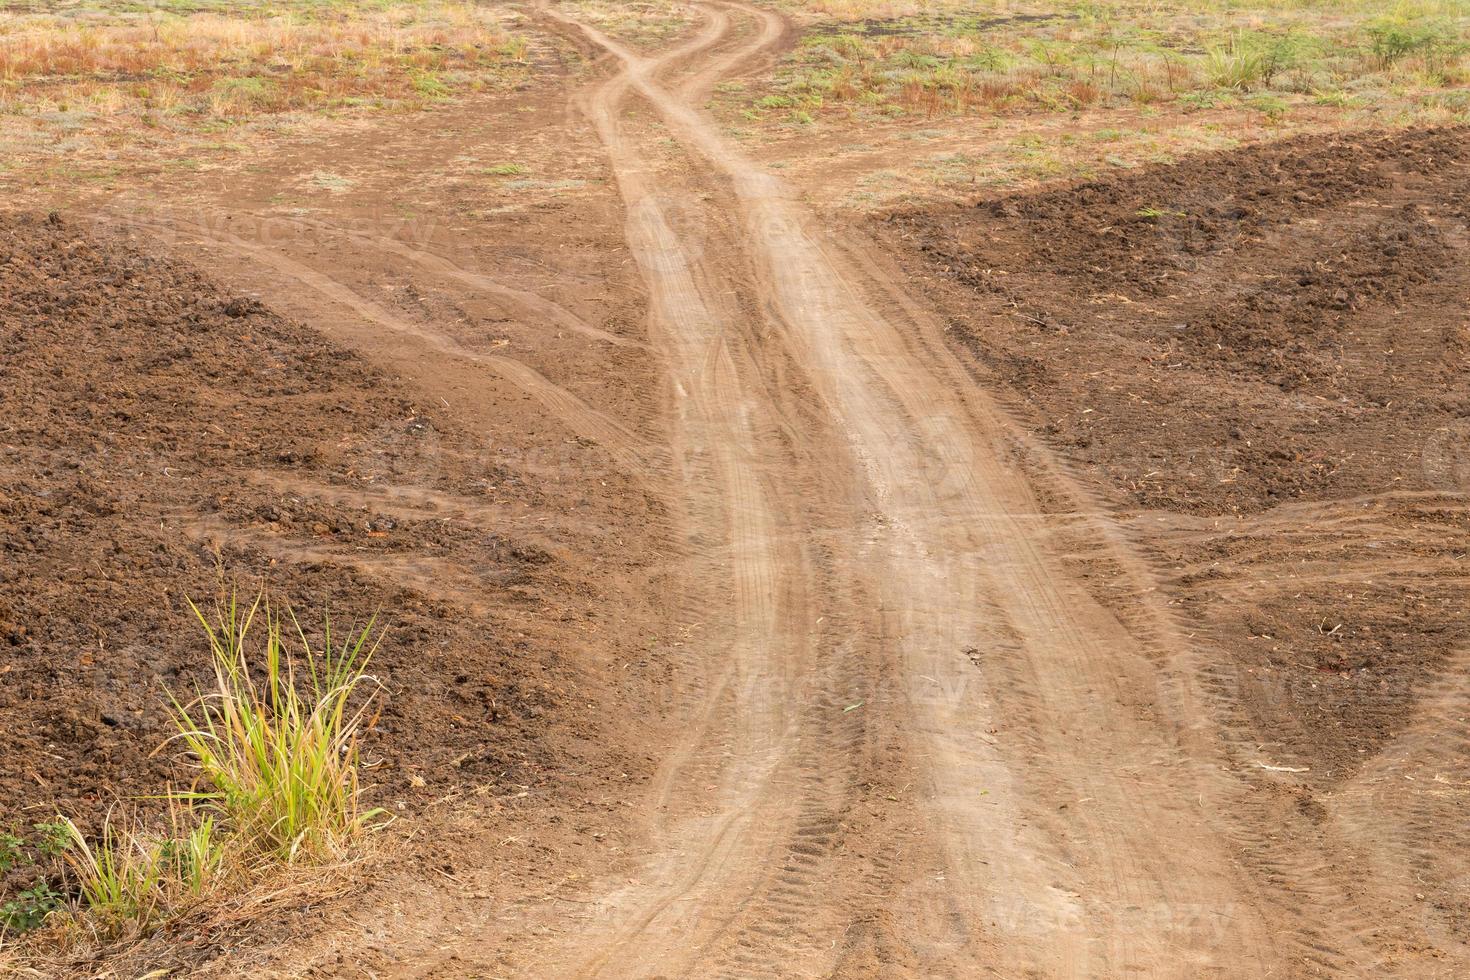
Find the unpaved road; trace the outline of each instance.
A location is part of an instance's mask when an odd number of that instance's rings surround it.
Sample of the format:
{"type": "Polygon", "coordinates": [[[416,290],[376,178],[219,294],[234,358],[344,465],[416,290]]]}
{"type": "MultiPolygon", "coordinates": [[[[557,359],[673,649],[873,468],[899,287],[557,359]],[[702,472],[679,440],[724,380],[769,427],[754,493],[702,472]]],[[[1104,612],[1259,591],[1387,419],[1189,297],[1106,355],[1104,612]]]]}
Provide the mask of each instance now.
{"type": "MultiPolygon", "coordinates": [[[[968,973],[988,961],[1054,975],[1191,975],[1210,964],[1259,977],[1278,952],[1203,798],[1215,794],[1206,738],[1187,730],[1188,690],[1160,691],[1168,668],[1147,653],[1171,642],[1161,616],[1151,636],[1126,627],[1065,575],[1044,549],[1046,527],[1027,481],[1007,463],[1007,430],[992,406],[971,392],[927,321],[878,293],[859,261],[825,240],[778,181],[741,155],[696,109],[706,60],[738,65],[742,51],[718,52],[734,18],[756,19],[752,55],[782,33],[775,15],[745,7],[712,7],[699,37],[661,56],[647,59],[586,26],[585,36],[619,60],[622,70],[587,99],[629,213],[627,234],[653,292],[652,335],[671,363],[679,454],[689,481],[691,532],[719,542],[700,577],[728,593],[728,644],[705,654],[722,672],[709,689],[708,724],[692,731],[663,773],[655,817],[665,843],[635,886],[608,899],[606,931],[565,961],[572,973],[733,974],[828,971],[840,965],[854,904],[886,905],[877,889],[902,887],[905,898],[889,910],[927,941],[929,966],[968,973]],[[843,779],[844,760],[870,740],[886,746],[915,782],[906,836],[886,881],[863,881],[837,819],[863,792],[843,779]],[[727,239],[684,244],[663,216],[670,207],[641,171],[639,140],[618,118],[630,91],[646,102],[707,175],[711,206],[738,216],[727,239]],[[810,677],[855,672],[882,679],[873,697],[849,707],[820,697],[810,677]],[[717,802],[686,788],[691,760],[717,769],[717,802]],[[754,317],[722,299],[734,288],[754,317]]],[[[900,818],[885,813],[868,832],[880,836],[900,818]]]]}
{"type": "MultiPolygon", "coordinates": [[[[472,424],[493,424],[483,399],[512,388],[664,507],[678,571],[656,585],[676,593],[684,633],[651,779],[626,816],[637,844],[617,860],[583,859],[575,897],[521,902],[508,917],[439,894],[433,907],[404,903],[376,937],[396,950],[375,972],[406,976],[500,975],[509,955],[524,976],[1142,976],[1463,975],[1463,946],[1446,942],[1428,959],[1397,960],[1374,933],[1413,934],[1411,887],[1340,874],[1343,865],[1386,860],[1370,798],[1349,796],[1331,835],[1278,839],[1279,827],[1210,708],[1198,651],[1145,561],[1105,510],[980,387],[948,348],[943,327],[918,297],[904,294],[883,254],[855,236],[833,237],[780,180],[749,157],[699,108],[714,86],[766,59],[789,34],[778,15],[738,3],[701,5],[698,28],[659,53],[638,52],[551,5],[540,16],[598,61],[598,80],[569,92],[568,130],[589,122],[617,187],[625,246],[646,294],[646,328],[626,336],[428,251],[358,234],[351,246],[405,263],[557,328],[556,343],[592,345],[638,383],[627,404],[595,404],[548,343],[545,364],[491,352],[357,292],[327,260],[212,231],[209,240],[336,314],[322,328],[424,390],[453,389],[472,424]],[[1107,577],[1107,604],[1080,569],[1107,577]]],[[[420,568],[412,585],[472,604],[474,584],[420,568]]],[[[318,965],[351,975],[355,943],[343,939],[318,965]]],[[[497,861],[488,844],[457,863],[497,861]]]]}
{"type": "Polygon", "coordinates": [[[890,969],[957,975],[1176,976],[1351,972],[1383,965],[1348,921],[1335,930],[1309,920],[1335,898],[1367,918],[1376,900],[1341,892],[1305,858],[1282,846],[1271,875],[1251,874],[1250,852],[1272,829],[1257,825],[1194,686],[1188,636],[1174,626],[1145,565],[1059,472],[1047,493],[1074,493],[1070,513],[1040,506],[1031,477],[1011,462],[1015,431],[949,355],[934,321],[885,283],[880,261],[860,244],[831,242],[782,183],[745,156],[696,108],[711,84],[782,37],[783,25],[771,12],[733,4],[710,6],[694,39],[650,57],[552,9],[547,14],[617,60],[618,72],[583,103],[609,154],[628,216],[627,237],[651,290],[650,338],[670,366],[670,409],[687,533],[704,544],[697,581],[723,597],[721,643],[699,651],[711,676],[691,729],[663,767],[649,816],[657,843],[637,880],[605,897],[596,920],[548,957],[558,975],[816,975],[890,969]],[[1094,555],[1134,582],[1134,607],[1126,622],[1066,572],[1049,539],[1079,521],[1093,521],[1094,555]],[[673,138],[688,156],[706,213],[701,241],[680,236],[666,215],[688,207],[689,186],[663,192],[643,164],[648,140],[673,138]],[[902,802],[851,776],[856,758],[882,754],[880,767],[912,789],[902,802]],[[829,694],[851,675],[872,680],[872,695],[846,705],[829,694]],[[656,113],[656,125],[630,126],[622,115],[631,98],[656,113]]]}

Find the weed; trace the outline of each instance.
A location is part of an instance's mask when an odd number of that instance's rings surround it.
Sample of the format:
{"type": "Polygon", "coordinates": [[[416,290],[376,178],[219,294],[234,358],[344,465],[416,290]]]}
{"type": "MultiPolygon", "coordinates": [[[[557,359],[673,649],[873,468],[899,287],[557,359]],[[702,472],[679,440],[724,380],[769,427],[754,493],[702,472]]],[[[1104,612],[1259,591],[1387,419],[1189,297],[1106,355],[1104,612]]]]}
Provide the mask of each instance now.
{"type": "Polygon", "coordinates": [[[199,776],[195,788],[176,798],[215,810],[248,849],[286,862],[337,857],[351,839],[382,813],[360,809],[358,736],[364,725],[371,722],[378,682],[365,673],[377,648],[372,622],[336,641],[328,620],[320,648],[315,647],[289,611],[289,625],[261,599],[244,609],[233,599],[216,607],[212,621],[190,603],[210,639],[215,684],[188,706],[172,698],[175,723],[199,776]],[[301,662],[288,651],[293,644],[300,649],[301,662]],[[251,670],[262,672],[258,682],[251,670]]]}
{"type": "Polygon", "coordinates": [[[1289,111],[1290,107],[1288,103],[1280,97],[1268,94],[1257,94],[1246,100],[1246,104],[1252,108],[1262,113],[1270,120],[1276,121],[1284,117],[1289,111]]]}
{"type": "Polygon", "coordinates": [[[30,886],[17,892],[14,897],[0,904],[0,935],[22,933],[38,927],[52,914],[64,906],[64,896],[47,880],[41,879],[30,886]]]}
{"type": "Polygon", "coordinates": [[[0,880],[15,875],[11,882],[10,897],[0,903],[0,936],[28,931],[40,925],[49,915],[64,905],[64,895],[58,888],[61,857],[70,843],[69,826],[65,821],[33,823],[28,834],[9,832],[0,833],[0,880]]]}
{"type": "Polygon", "coordinates": [[[34,824],[30,835],[0,833],[0,876],[35,867],[22,889],[0,906],[0,934],[30,930],[55,913],[68,910],[99,937],[145,934],[200,902],[229,889],[246,888],[270,868],[298,862],[327,862],[341,857],[357,835],[375,824],[383,811],[361,807],[358,736],[374,712],[379,684],[366,673],[376,650],[375,621],[336,637],[327,619],[319,645],[311,641],[289,609],[283,617],[261,597],[244,607],[233,597],[215,605],[212,617],[190,604],[210,643],[213,682],[187,703],[170,694],[171,713],[195,779],[187,790],[165,792],[168,824],[156,828],[135,814],[105,818],[99,834],[91,838],[69,820],[34,824]]]}
{"type": "Polygon", "coordinates": [[[410,77],[410,83],[413,91],[434,100],[440,100],[448,98],[452,92],[449,86],[442,78],[432,73],[426,72],[411,72],[410,77]]]}
{"type": "Polygon", "coordinates": [[[1318,105],[1340,108],[1350,107],[1360,104],[1361,99],[1352,93],[1341,90],[1316,92],[1313,96],[1313,102],[1318,105]]]}
{"type": "Polygon", "coordinates": [[[1220,92],[1205,89],[1183,94],[1177,99],[1185,111],[1213,108],[1221,104],[1223,100],[1220,92]]]}
{"type": "Polygon", "coordinates": [[[520,176],[528,173],[528,169],[522,165],[514,163],[498,163],[482,169],[480,174],[490,176],[520,176]]]}

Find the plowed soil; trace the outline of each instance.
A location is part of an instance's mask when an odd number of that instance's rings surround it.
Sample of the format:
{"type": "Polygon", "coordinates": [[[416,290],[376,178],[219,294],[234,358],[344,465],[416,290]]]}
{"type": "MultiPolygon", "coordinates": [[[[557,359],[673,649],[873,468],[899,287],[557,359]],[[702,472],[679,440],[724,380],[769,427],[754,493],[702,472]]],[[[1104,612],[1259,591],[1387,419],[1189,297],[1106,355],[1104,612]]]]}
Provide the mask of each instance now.
{"type": "MultiPolygon", "coordinates": [[[[604,499],[586,525],[574,514],[582,489],[548,482],[496,444],[355,353],[131,237],[57,216],[0,215],[0,364],[0,727],[6,746],[0,774],[0,826],[24,825],[62,811],[91,826],[117,802],[151,798],[181,773],[171,752],[156,752],[169,735],[168,692],[187,698],[208,668],[207,649],[185,599],[204,605],[235,590],[247,602],[263,587],[275,602],[291,603],[311,633],[329,616],[338,628],[377,616],[387,630],[374,670],[385,679],[384,711],[368,737],[373,803],[408,816],[446,795],[473,791],[516,810],[556,783],[559,793],[612,772],[626,781],[642,764],[619,754],[594,710],[597,663],[566,656],[596,590],[565,560],[569,546],[612,515],[604,499]]],[[[174,946],[161,962],[207,957],[209,950],[174,946]]],[[[488,404],[513,425],[522,406],[488,404]]]]}
{"type": "Polygon", "coordinates": [[[1466,315],[1470,164],[1464,129],[1349,140],[1317,137],[1199,158],[1114,179],[886,219],[881,234],[908,254],[913,281],[944,300],[953,333],[988,381],[1004,384],[1021,414],[1151,541],[1192,624],[1216,634],[1238,707],[1252,718],[1252,736],[1333,782],[1348,777],[1407,722],[1421,694],[1470,636],[1463,565],[1470,521],[1459,495],[1469,488],[1465,434],[1470,430],[1470,321],[1466,315]]]}

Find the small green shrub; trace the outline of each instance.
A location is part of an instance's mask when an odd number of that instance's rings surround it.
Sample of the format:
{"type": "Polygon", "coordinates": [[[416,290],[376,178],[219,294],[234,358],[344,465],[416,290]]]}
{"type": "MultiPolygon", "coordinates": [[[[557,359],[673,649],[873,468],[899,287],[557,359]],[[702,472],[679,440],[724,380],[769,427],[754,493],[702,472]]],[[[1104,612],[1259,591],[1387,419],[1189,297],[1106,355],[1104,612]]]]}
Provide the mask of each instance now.
{"type": "Polygon", "coordinates": [[[0,833],[0,879],[15,874],[9,885],[9,893],[0,904],[0,936],[25,932],[37,927],[52,913],[65,905],[63,892],[59,890],[61,861],[70,841],[69,825],[64,821],[32,823],[30,833],[24,835],[14,832],[0,833]]]}
{"type": "Polygon", "coordinates": [[[26,932],[41,925],[49,915],[64,906],[64,896],[48,881],[43,879],[16,893],[15,897],[0,904],[0,935],[26,932]]]}
{"type": "Polygon", "coordinates": [[[1456,38],[1454,31],[1442,22],[1385,18],[1369,24],[1365,29],[1370,41],[1370,50],[1379,67],[1387,70],[1410,55],[1417,56],[1430,65],[1445,55],[1454,47],[1456,38]]]}
{"type": "Polygon", "coordinates": [[[1346,108],[1360,104],[1361,99],[1352,93],[1340,90],[1324,91],[1314,93],[1313,102],[1318,105],[1340,108],[1346,108]]]}
{"type": "Polygon", "coordinates": [[[435,100],[448,98],[451,94],[451,88],[443,79],[436,75],[428,72],[418,72],[411,75],[410,84],[413,90],[424,97],[435,100]]]}
{"type": "Polygon", "coordinates": [[[1247,100],[1247,105],[1267,116],[1269,120],[1276,121],[1286,116],[1290,108],[1289,104],[1280,97],[1268,94],[1259,94],[1251,97],[1247,100]]]}

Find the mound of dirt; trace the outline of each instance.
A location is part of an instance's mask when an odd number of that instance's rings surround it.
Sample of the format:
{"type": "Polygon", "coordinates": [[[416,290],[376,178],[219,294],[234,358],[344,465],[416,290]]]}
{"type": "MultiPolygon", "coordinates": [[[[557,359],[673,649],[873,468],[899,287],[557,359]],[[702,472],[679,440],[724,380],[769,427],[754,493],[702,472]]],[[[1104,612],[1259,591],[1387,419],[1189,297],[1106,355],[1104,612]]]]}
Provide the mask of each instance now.
{"type": "Polygon", "coordinates": [[[976,369],[1013,395],[1012,408],[1093,480],[1153,547],[1194,625],[1218,636],[1225,665],[1221,692],[1263,741],[1337,777],[1350,772],[1401,725],[1451,653],[1470,639],[1462,564],[1470,531],[1464,495],[1470,488],[1470,320],[1470,144],[1463,128],[1368,138],[1309,137],[1153,167],[1094,182],[887,217],[875,228],[906,260],[915,283],[936,296],[976,369]]]}
{"type": "Polygon", "coordinates": [[[117,798],[157,794],[175,764],[167,752],[153,754],[168,734],[165,691],[187,695],[206,670],[208,654],[184,599],[208,601],[234,586],[248,594],[261,587],[296,606],[305,624],[364,622],[377,611],[388,632],[375,669],[387,683],[386,707],[367,749],[382,804],[410,809],[454,781],[520,792],[566,758],[569,743],[544,737],[549,727],[590,745],[600,734],[566,713],[580,679],[554,651],[557,643],[509,615],[520,609],[564,616],[556,561],[542,544],[496,527],[499,513],[538,494],[477,452],[472,436],[444,425],[361,358],[272,313],[255,299],[230,294],[182,262],[145,253],[119,235],[86,229],[54,216],[0,216],[0,679],[0,725],[7,764],[0,768],[0,828],[62,812],[93,819],[117,798]],[[412,481],[413,495],[393,492],[412,481]]]}

